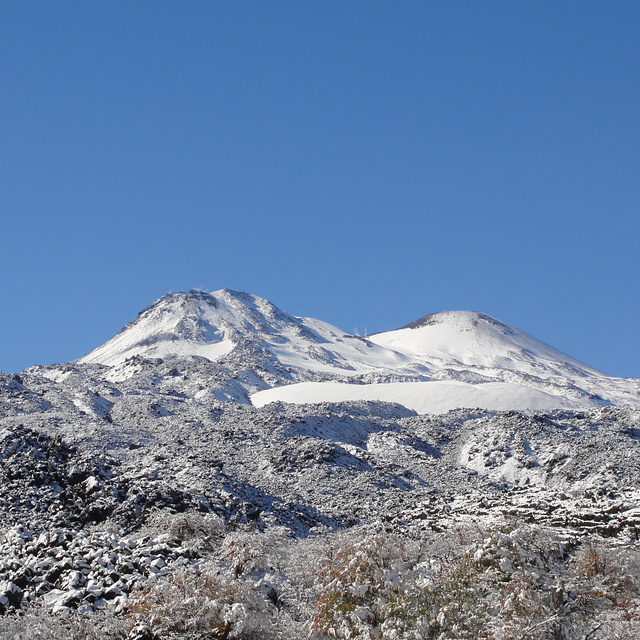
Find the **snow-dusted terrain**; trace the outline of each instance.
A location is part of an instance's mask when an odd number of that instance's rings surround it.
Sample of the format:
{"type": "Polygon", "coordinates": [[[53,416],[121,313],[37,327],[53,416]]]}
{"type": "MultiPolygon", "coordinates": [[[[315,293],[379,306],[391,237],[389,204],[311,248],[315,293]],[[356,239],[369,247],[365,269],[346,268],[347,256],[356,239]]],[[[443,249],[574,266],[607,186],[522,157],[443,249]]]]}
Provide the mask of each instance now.
{"type": "Polygon", "coordinates": [[[467,524],[491,528],[513,521],[534,523],[575,539],[596,533],[630,546],[640,530],[640,381],[610,377],[487,315],[467,311],[432,314],[405,327],[363,339],[318,320],[292,316],[253,294],[225,290],[168,294],[143,311],[116,336],[78,361],[30,368],[16,375],[0,374],[0,615],[30,610],[122,613],[142,586],[202,560],[212,547],[210,523],[222,538],[243,531],[279,531],[298,540],[355,527],[379,527],[417,537],[467,524]],[[195,526],[209,547],[190,547],[186,536],[195,526]]]}

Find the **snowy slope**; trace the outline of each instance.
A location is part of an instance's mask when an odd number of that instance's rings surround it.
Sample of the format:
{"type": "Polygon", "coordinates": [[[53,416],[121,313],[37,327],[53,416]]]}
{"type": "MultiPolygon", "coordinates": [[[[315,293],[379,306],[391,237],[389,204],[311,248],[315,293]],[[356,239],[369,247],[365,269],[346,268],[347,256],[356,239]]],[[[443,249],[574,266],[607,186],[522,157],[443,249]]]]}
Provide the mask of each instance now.
{"type": "Polygon", "coordinates": [[[470,311],[448,311],[428,315],[402,328],[369,336],[370,340],[378,345],[393,349],[410,357],[424,360],[437,367],[466,367],[510,370],[540,376],[557,375],[580,376],[604,374],[576,360],[516,328],[482,313],[470,311]]]}
{"type": "Polygon", "coordinates": [[[301,368],[312,371],[350,375],[388,367],[393,368],[410,365],[412,359],[358,337],[347,334],[338,328],[316,319],[295,317],[279,309],[265,299],[246,292],[224,289],[210,293],[191,291],[165,295],[141,313],[112,339],[80,359],[79,363],[97,363],[111,366],[118,365],[134,355],[149,358],[164,358],[170,356],[202,356],[214,362],[228,355],[237,347],[248,343],[273,355],[284,366],[301,368]]]}
{"type": "Polygon", "coordinates": [[[564,396],[545,392],[528,386],[510,383],[489,383],[474,385],[465,382],[447,381],[431,381],[360,385],[331,382],[305,382],[261,391],[250,396],[254,406],[261,407],[271,402],[279,401],[296,404],[355,401],[382,401],[398,403],[420,414],[442,414],[457,408],[477,408],[489,410],[529,410],[582,409],[597,407],[597,403],[587,400],[573,400],[564,396]]]}
{"type": "Polygon", "coordinates": [[[367,338],[380,346],[395,350],[429,368],[434,378],[449,377],[476,383],[474,376],[482,376],[486,379],[524,385],[569,400],[569,405],[563,404],[563,400],[556,406],[601,406],[610,404],[640,406],[640,380],[616,378],[587,365],[516,328],[485,314],[471,311],[448,311],[428,315],[399,329],[372,335],[367,338]]]}

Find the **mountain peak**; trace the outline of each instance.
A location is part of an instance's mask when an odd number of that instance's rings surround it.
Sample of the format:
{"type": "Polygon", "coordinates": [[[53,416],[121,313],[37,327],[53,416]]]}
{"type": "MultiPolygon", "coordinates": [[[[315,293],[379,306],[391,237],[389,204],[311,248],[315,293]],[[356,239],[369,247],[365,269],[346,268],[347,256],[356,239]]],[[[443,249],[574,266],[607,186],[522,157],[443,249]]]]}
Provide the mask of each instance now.
{"type": "Polygon", "coordinates": [[[278,309],[267,300],[244,291],[226,289],[210,292],[194,289],[188,291],[167,293],[142,311],[113,338],[82,358],[79,362],[96,362],[108,365],[115,365],[136,354],[148,358],[163,358],[169,356],[202,356],[215,361],[228,354],[242,339],[259,335],[280,333],[282,323],[295,322],[294,318],[278,309]]]}
{"type": "Polygon", "coordinates": [[[481,323],[489,324],[501,329],[507,333],[513,331],[508,325],[482,312],[467,310],[452,310],[433,313],[424,316],[406,325],[399,328],[402,329],[411,329],[446,323],[462,326],[466,325],[473,326],[477,326],[481,323]]]}
{"type": "Polygon", "coordinates": [[[457,310],[429,314],[395,330],[374,335],[369,338],[378,345],[394,349],[404,354],[423,357],[438,367],[474,367],[486,369],[504,369],[538,375],[550,374],[557,375],[587,375],[601,373],[524,332],[487,314],[475,311],[457,310]]]}
{"type": "Polygon", "coordinates": [[[216,301],[212,294],[198,289],[178,292],[170,292],[161,297],[140,313],[140,316],[150,309],[154,308],[179,304],[194,304],[204,303],[216,307],[217,305],[216,301]]]}
{"type": "Polygon", "coordinates": [[[268,354],[282,365],[315,372],[340,373],[377,370],[386,365],[396,366],[406,362],[406,358],[361,339],[356,339],[336,327],[316,319],[295,317],[283,311],[265,299],[244,291],[222,289],[208,293],[198,290],[166,294],[144,310],[113,338],[78,361],[82,363],[97,363],[114,366],[133,356],[149,358],[163,358],[173,356],[203,356],[215,362],[226,356],[237,347],[249,344],[268,354]]]}
{"type": "Polygon", "coordinates": [[[191,290],[183,292],[168,293],[143,310],[113,338],[79,360],[81,362],[95,362],[107,365],[115,365],[134,355],[141,355],[145,357],[160,358],[169,355],[201,355],[215,360],[230,351],[232,346],[220,330],[221,319],[220,306],[214,294],[198,290],[191,290]]]}

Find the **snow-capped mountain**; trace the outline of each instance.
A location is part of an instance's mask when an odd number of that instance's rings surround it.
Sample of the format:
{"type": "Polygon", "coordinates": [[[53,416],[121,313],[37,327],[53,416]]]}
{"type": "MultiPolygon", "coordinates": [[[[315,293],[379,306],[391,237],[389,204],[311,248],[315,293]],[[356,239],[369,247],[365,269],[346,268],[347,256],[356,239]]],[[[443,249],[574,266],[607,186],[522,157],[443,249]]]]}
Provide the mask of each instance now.
{"type": "Polygon", "coordinates": [[[364,338],[349,334],[321,320],[287,314],[265,299],[246,292],[224,289],[208,293],[197,291],[168,294],[151,305],[110,340],[79,360],[79,364],[100,364],[110,367],[109,380],[124,379],[140,373],[140,360],[172,360],[199,356],[217,364],[217,374],[201,381],[201,388],[209,387],[216,397],[254,403],[259,406],[275,401],[302,403],[327,401],[374,400],[397,402],[420,413],[442,413],[458,407],[478,407],[494,410],[521,409],[577,409],[619,404],[640,406],[639,381],[613,378],[559,351],[512,326],[479,312],[453,311],[430,314],[403,327],[364,338]]]}
{"type": "Polygon", "coordinates": [[[429,362],[433,368],[472,368],[480,370],[508,370],[543,377],[553,375],[580,377],[603,374],[514,327],[482,313],[470,311],[446,311],[425,316],[399,329],[372,335],[368,337],[374,343],[404,354],[413,359],[420,359],[429,362]]]}
{"type": "Polygon", "coordinates": [[[406,365],[412,359],[358,337],[346,333],[330,324],[310,318],[295,317],[279,309],[267,300],[246,292],[222,289],[209,293],[195,290],[186,292],[167,294],[144,310],[112,339],[80,359],[79,363],[98,363],[111,366],[119,365],[132,356],[147,358],[159,358],[187,356],[202,356],[212,361],[220,361],[238,347],[246,349],[247,345],[268,352],[284,366],[318,372],[349,374],[406,365]]]}

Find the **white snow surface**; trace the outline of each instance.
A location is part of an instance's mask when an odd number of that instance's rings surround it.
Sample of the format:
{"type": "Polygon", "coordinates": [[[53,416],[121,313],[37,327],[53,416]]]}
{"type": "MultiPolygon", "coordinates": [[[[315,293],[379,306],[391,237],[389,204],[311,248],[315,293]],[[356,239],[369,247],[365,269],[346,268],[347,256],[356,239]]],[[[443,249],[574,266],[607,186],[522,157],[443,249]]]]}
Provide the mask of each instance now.
{"type": "Polygon", "coordinates": [[[338,372],[345,375],[388,367],[394,368],[410,362],[409,358],[346,333],[336,327],[317,319],[296,317],[282,311],[267,300],[246,292],[224,289],[209,293],[194,291],[167,295],[143,311],[112,339],[80,359],[79,363],[96,363],[112,366],[120,365],[129,357],[162,358],[169,356],[202,356],[216,362],[230,353],[234,348],[249,339],[275,356],[282,365],[320,372],[338,372]]]}
{"type": "Polygon", "coordinates": [[[420,414],[442,414],[457,408],[476,408],[490,410],[528,410],[583,409],[598,406],[590,401],[575,401],[560,395],[556,395],[523,385],[511,383],[488,383],[475,385],[454,381],[431,381],[360,385],[331,382],[306,382],[269,389],[252,394],[251,399],[254,406],[259,407],[278,401],[295,404],[355,401],[381,401],[398,403],[420,414]]]}
{"type": "Polygon", "coordinates": [[[369,336],[369,340],[379,345],[428,362],[433,366],[467,367],[510,370],[544,376],[553,374],[588,375],[605,375],[600,372],[512,326],[482,313],[471,311],[448,311],[428,315],[402,328],[369,336]]]}

